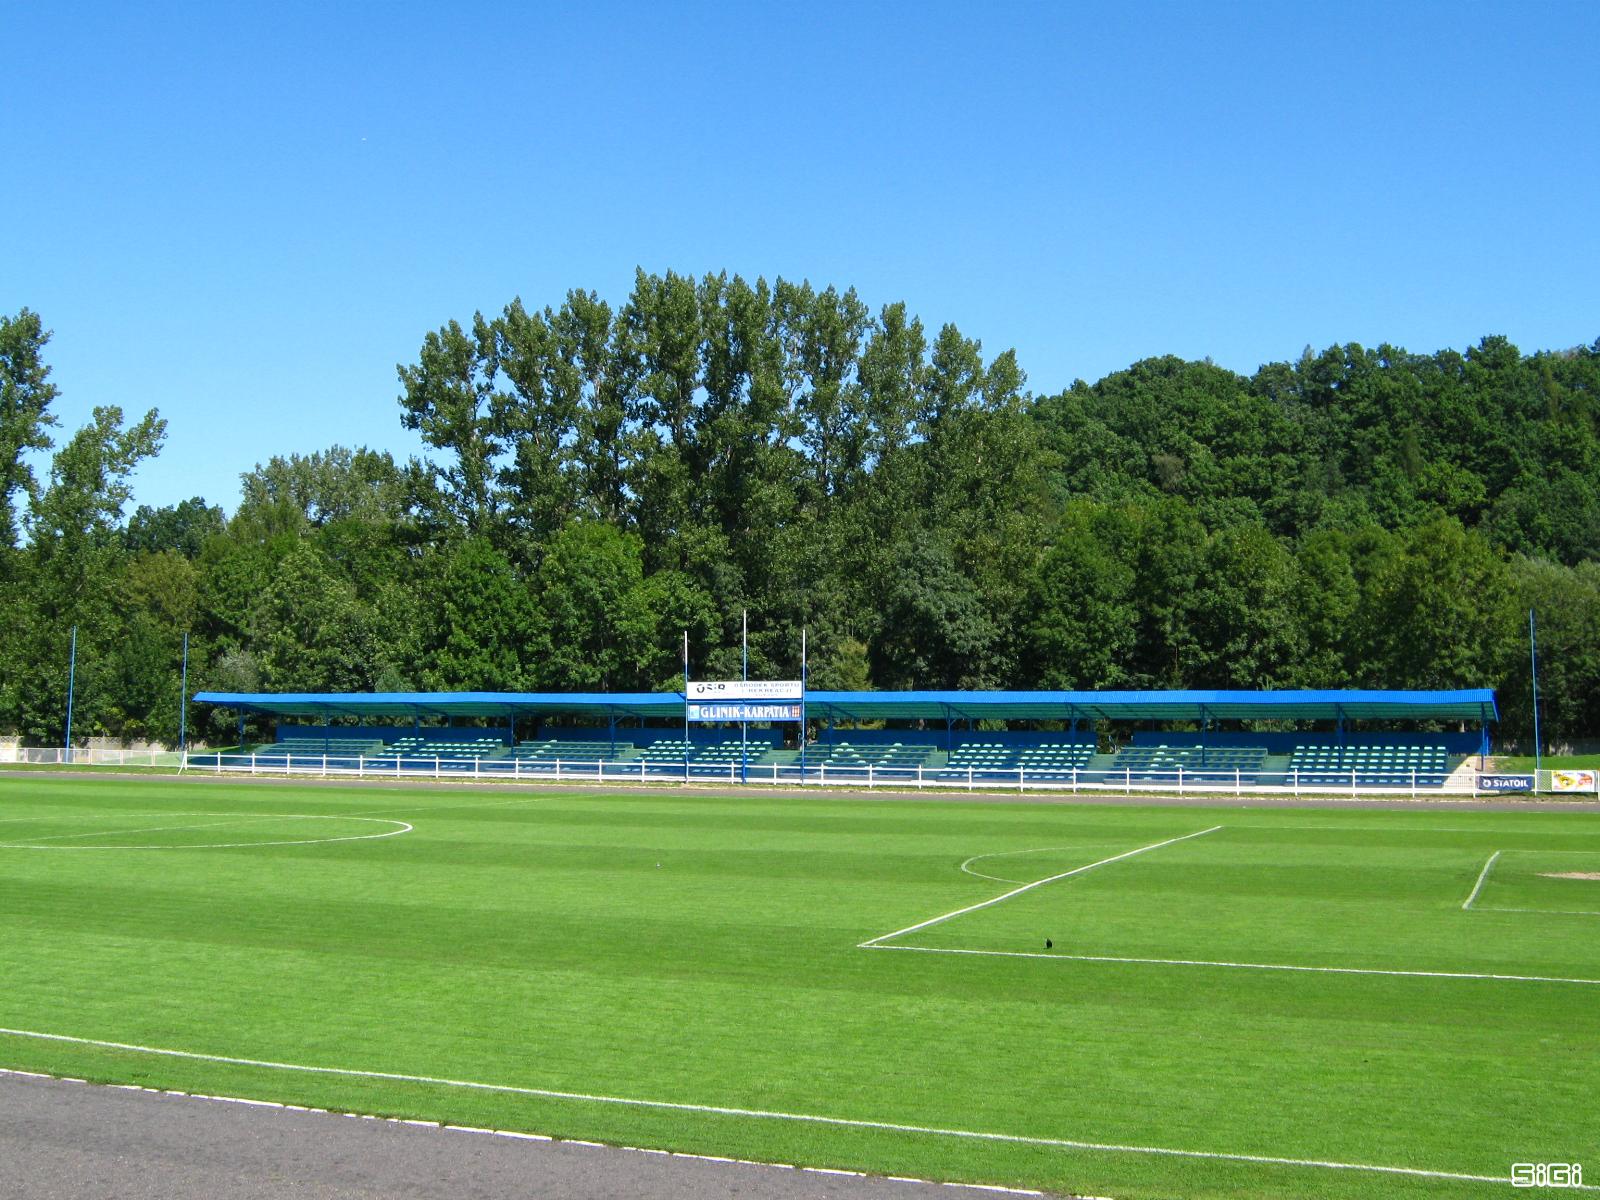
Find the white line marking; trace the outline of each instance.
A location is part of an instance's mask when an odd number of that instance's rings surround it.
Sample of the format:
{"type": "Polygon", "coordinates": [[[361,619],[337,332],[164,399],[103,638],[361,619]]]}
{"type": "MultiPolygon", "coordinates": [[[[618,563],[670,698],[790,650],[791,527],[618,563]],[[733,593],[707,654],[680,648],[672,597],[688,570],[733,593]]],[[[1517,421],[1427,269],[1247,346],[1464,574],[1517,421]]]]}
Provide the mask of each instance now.
{"type": "Polygon", "coordinates": [[[1548,909],[1492,906],[1480,906],[1474,911],[1483,912],[1499,912],[1537,914],[1563,915],[1600,916],[1600,910],[1552,910],[1548,909]]]}
{"type": "Polygon", "coordinates": [[[1019,850],[994,852],[972,856],[960,864],[960,870],[976,877],[1000,882],[1017,884],[1025,881],[990,875],[971,869],[971,864],[993,857],[1018,856],[1060,850],[1069,850],[1075,848],[1058,846],[1019,850]]]}
{"type": "MultiPolygon", "coordinates": [[[[1062,1149],[1382,1174],[1410,1177],[1504,1184],[1506,1177],[1422,1168],[1242,1153],[1145,1146],[952,1128],[856,1118],[594,1094],[403,1073],[299,1064],[162,1048],[68,1035],[0,1027],[1,1036],[97,1047],[149,1055],[297,1073],[393,1081],[556,1100],[799,1123],[1062,1149]]],[[[503,1132],[504,1136],[535,1138],[541,1136],[503,1132]]],[[[1600,1191],[1600,1186],[1584,1184],[1584,1190],[1600,1191]]]]}
{"type": "Polygon", "coordinates": [[[928,927],[939,924],[962,915],[992,906],[1041,886],[1086,872],[1130,857],[1214,832],[1224,827],[1220,825],[1138,848],[1082,866],[1022,885],[993,898],[940,915],[890,933],[883,934],[858,944],[858,948],[873,948],[879,944],[928,927]]]}
{"type": "Polygon", "coordinates": [[[1144,957],[1069,954],[1052,952],[987,950],[895,945],[866,945],[860,948],[941,954],[1041,959],[1122,964],[1144,964],[1235,969],[1452,979],[1552,983],[1600,986],[1600,979],[1530,975],[1343,967],[1144,957]]]}
{"type": "Polygon", "coordinates": [[[47,848],[33,843],[51,842],[97,837],[126,836],[148,832],[192,830],[239,823],[260,818],[245,816],[236,816],[228,820],[176,826],[141,827],[130,829],[99,829],[81,833],[39,836],[30,844],[10,843],[0,843],[0,848],[47,848]]]}
{"type": "Polygon", "coordinates": [[[1478,896],[1490,872],[1503,851],[1495,851],[1488,859],[1479,875],[1473,888],[1462,906],[1463,911],[1469,910],[1478,896]]]}
{"type": "MultiPolygon", "coordinates": [[[[387,824],[399,827],[380,833],[304,839],[255,841],[234,843],[172,844],[120,844],[85,846],[46,845],[37,843],[0,843],[0,850],[28,850],[66,852],[80,852],[126,850],[187,850],[328,844],[358,840],[373,840],[402,835],[414,831],[414,826],[398,819],[332,814],[267,814],[254,817],[238,817],[233,820],[213,823],[219,825],[235,824],[253,820],[337,820],[387,824]]],[[[101,831],[100,836],[125,836],[130,833],[155,831],[159,829],[179,830],[211,827],[206,825],[157,827],[145,830],[101,831]]],[[[66,836],[98,836],[93,833],[66,836]]]]}

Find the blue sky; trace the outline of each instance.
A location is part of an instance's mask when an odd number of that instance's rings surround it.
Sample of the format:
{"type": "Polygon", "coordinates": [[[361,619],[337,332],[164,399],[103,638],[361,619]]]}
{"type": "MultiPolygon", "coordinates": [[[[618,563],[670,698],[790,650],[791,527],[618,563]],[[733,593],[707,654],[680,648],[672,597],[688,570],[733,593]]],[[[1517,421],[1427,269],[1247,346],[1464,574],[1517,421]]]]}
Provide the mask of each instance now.
{"type": "Polygon", "coordinates": [[[1592,4],[867,5],[443,5],[101,6],[0,2],[7,63],[1,76],[0,311],[34,308],[48,324],[63,427],[78,426],[95,403],[159,409],[171,424],[162,457],[140,469],[135,502],[166,504],[197,493],[233,509],[239,473],[274,454],[362,443],[408,455],[418,446],[399,426],[395,364],[412,361],[426,331],[520,297],[540,307],[581,286],[620,303],[637,266],[854,285],[871,307],[902,298],[931,326],[953,322],[993,353],[1014,345],[1036,392],[1054,391],[1158,353],[1206,357],[1240,371],[1336,342],[1393,343],[1424,352],[1502,332],[1526,350],[1572,346],[1599,338],[1600,182],[1593,133],[1600,102],[1600,6],[1592,4]]]}

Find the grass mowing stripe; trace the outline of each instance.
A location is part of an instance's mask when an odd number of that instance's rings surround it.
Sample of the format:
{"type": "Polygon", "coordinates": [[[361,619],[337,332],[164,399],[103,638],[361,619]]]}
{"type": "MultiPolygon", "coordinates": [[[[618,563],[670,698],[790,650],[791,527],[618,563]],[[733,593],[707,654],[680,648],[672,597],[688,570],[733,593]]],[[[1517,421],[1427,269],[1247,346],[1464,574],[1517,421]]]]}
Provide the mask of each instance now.
{"type": "MultiPolygon", "coordinates": [[[[1439,979],[1543,983],[1600,986],[1600,979],[1508,974],[1255,963],[1188,959],[1075,954],[877,944],[865,943],[857,948],[877,950],[894,950],[938,954],[1030,959],[1043,959],[1120,964],[1140,964],[1268,971],[1282,971],[1356,975],[1389,976],[1439,979]]],[[[1481,911],[1545,912],[1550,910],[1487,909],[1481,911]]],[[[1560,913],[1556,915],[1592,915],[1585,913],[1560,913]]]]}
{"type": "Polygon", "coordinates": [[[1217,831],[1224,827],[1219,825],[1210,828],[1141,847],[1022,885],[996,897],[943,914],[893,932],[880,935],[859,944],[858,948],[874,948],[879,944],[910,933],[942,923],[962,915],[988,908],[1044,885],[1084,873],[1094,869],[1150,851],[1217,831]]]}
{"type": "Polygon", "coordinates": [[[1470,909],[1477,898],[1495,863],[1503,851],[1496,850],[1488,859],[1479,875],[1471,892],[1462,905],[1464,911],[1470,909]]]}
{"type": "MultiPolygon", "coordinates": [[[[1433,1169],[1167,1147],[1144,1146],[950,1128],[907,1123],[576,1092],[403,1073],[291,1063],[155,1047],[78,1036],[0,1027],[0,1036],[83,1045],[125,1052],[271,1070],[401,1082],[535,1097],[547,1099],[821,1125],[1094,1152],[1156,1156],[1391,1175],[1464,1182],[1507,1183],[1505,1177],[1433,1169]]],[[[1600,1187],[1584,1185],[1583,1190],[1600,1191],[1600,1187]]]]}

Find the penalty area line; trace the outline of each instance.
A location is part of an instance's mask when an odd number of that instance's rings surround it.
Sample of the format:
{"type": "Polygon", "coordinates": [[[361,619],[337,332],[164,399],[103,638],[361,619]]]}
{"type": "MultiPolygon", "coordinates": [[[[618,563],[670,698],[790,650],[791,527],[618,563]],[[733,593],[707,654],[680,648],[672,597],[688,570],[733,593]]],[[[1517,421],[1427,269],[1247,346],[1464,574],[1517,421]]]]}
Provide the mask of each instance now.
{"type": "MultiPolygon", "coordinates": [[[[1078,1151],[1153,1156],[1496,1184],[1506,1184],[1507,1177],[1425,1168],[1232,1152],[1148,1146],[954,1128],[858,1118],[596,1094],[405,1073],[291,1063],[172,1049],[62,1034],[0,1027],[0,1036],[93,1047],[170,1058],[295,1073],[409,1083],[554,1100],[776,1121],[1078,1151]]],[[[1600,1191],[1600,1187],[1584,1184],[1583,1191],[1600,1191]]]]}
{"type": "Polygon", "coordinates": [[[1474,886],[1462,906],[1463,911],[1470,910],[1480,893],[1495,863],[1503,851],[1496,851],[1488,859],[1477,878],[1474,886]]]}
{"type": "Polygon", "coordinates": [[[1141,854],[1218,831],[1224,827],[1220,825],[1144,846],[1019,886],[998,896],[942,914],[904,928],[872,938],[859,944],[857,948],[880,948],[881,943],[945,922],[954,918],[995,905],[1036,888],[1141,854]]]}
{"type": "Polygon", "coordinates": [[[1600,986],[1600,979],[1494,973],[1435,971],[1240,962],[1220,960],[1197,960],[1168,958],[1070,954],[1053,952],[1021,951],[894,945],[865,945],[861,948],[938,954],[1056,960],[1118,964],[1136,964],[1252,970],[1493,981],[1506,981],[1600,986]]]}

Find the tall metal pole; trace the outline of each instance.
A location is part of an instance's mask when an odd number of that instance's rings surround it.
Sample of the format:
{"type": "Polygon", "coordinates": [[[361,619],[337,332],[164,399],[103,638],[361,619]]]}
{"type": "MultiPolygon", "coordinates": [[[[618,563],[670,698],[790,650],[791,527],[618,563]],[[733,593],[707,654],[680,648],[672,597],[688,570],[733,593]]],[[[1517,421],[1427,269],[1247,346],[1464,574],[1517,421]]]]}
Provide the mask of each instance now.
{"type": "Polygon", "coordinates": [[[72,727],[75,685],[76,638],[78,626],[74,625],[71,632],[71,644],[69,662],[69,684],[67,704],[65,739],[65,757],[68,762],[72,762],[72,727]]]}
{"type": "Polygon", "coordinates": [[[683,752],[684,774],[685,782],[688,778],[690,746],[689,699],[689,641],[686,628],[683,633],[683,660],[685,705],[684,712],[684,748],[683,752]]]}
{"type": "Polygon", "coordinates": [[[186,748],[186,712],[187,690],[187,676],[189,641],[189,634],[186,630],[183,636],[180,705],[180,734],[179,745],[180,755],[186,748]]]}
{"type": "Polygon", "coordinates": [[[1529,618],[1531,671],[1532,675],[1533,728],[1535,756],[1535,773],[1534,792],[1538,790],[1538,774],[1542,764],[1542,749],[1539,720],[1537,669],[1536,631],[1534,610],[1530,607],[1529,618]]]}
{"type": "MultiPolygon", "coordinates": [[[[744,681],[748,683],[748,609],[743,609],[742,614],[742,672],[744,681]]],[[[747,738],[748,720],[741,720],[741,782],[748,782],[748,743],[747,738]]],[[[742,712],[749,702],[747,696],[741,699],[742,712]]]]}
{"type": "Polygon", "coordinates": [[[806,709],[807,667],[807,636],[805,627],[802,627],[802,681],[800,736],[800,775],[802,786],[805,780],[807,730],[806,709]]]}

